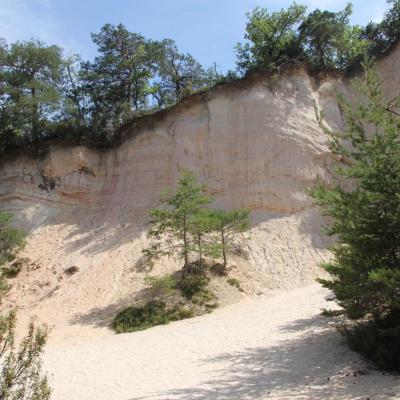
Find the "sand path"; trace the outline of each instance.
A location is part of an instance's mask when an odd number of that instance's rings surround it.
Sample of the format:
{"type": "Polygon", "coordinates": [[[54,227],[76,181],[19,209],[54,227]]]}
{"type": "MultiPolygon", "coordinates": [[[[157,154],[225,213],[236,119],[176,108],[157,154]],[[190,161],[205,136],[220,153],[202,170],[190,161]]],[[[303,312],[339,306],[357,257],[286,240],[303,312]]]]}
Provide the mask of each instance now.
{"type": "Polygon", "coordinates": [[[49,372],[55,400],[132,400],[175,399],[346,399],[400,399],[400,377],[381,373],[369,368],[367,364],[345,346],[343,340],[326,318],[320,316],[320,308],[333,305],[325,301],[326,291],[317,285],[268,296],[248,299],[205,316],[175,323],[132,334],[101,336],[95,336],[91,341],[74,339],[70,342],[49,344],[45,358],[45,367],[49,372]]]}

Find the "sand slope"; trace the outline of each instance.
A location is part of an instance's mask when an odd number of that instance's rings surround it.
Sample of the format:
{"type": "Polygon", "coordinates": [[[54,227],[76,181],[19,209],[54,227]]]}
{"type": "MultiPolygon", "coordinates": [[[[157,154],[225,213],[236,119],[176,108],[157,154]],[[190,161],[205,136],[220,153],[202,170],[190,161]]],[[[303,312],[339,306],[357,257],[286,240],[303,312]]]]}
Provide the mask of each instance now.
{"type": "Polygon", "coordinates": [[[372,369],[345,345],[342,338],[326,318],[320,316],[320,308],[333,306],[325,301],[326,291],[318,285],[256,298],[248,299],[205,316],[183,321],[137,333],[121,335],[98,336],[89,341],[57,343],[48,346],[45,362],[54,390],[54,400],[74,399],[85,400],[215,399],[223,400],[237,399],[400,399],[400,377],[381,373],[372,369]]]}

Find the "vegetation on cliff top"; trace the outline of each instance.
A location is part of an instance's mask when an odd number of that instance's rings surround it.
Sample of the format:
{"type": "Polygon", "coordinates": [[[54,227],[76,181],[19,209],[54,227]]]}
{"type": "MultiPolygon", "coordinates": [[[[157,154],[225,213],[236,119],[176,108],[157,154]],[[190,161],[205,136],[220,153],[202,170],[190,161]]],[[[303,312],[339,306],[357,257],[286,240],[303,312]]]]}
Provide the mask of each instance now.
{"type": "Polygon", "coordinates": [[[0,40],[0,151],[17,146],[52,138],[105,146],[117,141],[121,135],[121,128],[129,121],[142,114],[171,106],[184,97],[192,93],[209,88],[216,84],[239,78],[255,70],[266,70],[275,74],[287,61],[299,61],[308,63],[316,72],[336,68],[347,71],[358,64],[366,51],[369,55],[383,54],[399,37],[400,27],[400,0],[389,0],[390,9],[381,23],[370,23],[365,27],[350,25],[349,20],[352,10],[351,4],[338,13],[316,9],[307,15],[306,7],[294,3],[287,9],[272,13],[263,8],[258,8],[249,14],[244,43],[237,45],[237,71],[229,71],[225,76],[218,71],[215,65],[207,69],[202,66],[189,54],[180,53],[173,39],[155,41],[129,31],[122,25],[105,24],[98,33],[92,33],[92,39],[98,50],[98,54],[93,61],[86,61],[75,55],[66,57],[61,48],[55,45],[49,46],[37,40],[9,44],[4,40],[0,40]]]}

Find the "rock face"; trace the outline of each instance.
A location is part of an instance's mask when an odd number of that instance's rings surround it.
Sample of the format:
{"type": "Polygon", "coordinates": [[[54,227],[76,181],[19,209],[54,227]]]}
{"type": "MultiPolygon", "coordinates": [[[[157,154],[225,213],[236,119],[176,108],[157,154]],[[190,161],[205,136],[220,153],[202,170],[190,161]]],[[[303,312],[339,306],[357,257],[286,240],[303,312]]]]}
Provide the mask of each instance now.
{"type": "MultiPolygon", "coordinates": [[[[25,272],[17,278],[8,299],[9,304],[25,304],[27,314],[34,312],[48,321],[69,326],[99,324],[99,318],[106,317],[133,293],[142,287],[143,273],[134,269],[146,241],[145,234],[148,208],[155,205],[162,190],[174,185],[182,168],[193,169],[202,181],[209,182],[209,192],[215,197],[217,205],[224,207],[246,207],[253,210],[253,227],[248,235],[248,260],[233,258],[237,276],[248,283],[247,292],[264,292],[269,289],[294,287],[312,282],[319,273],[318,263],[327,257],[326,240],[321,233],[321,219],[304,192],[319,179],[329,181],[334,160],[318,121],[318,115],[323,111],[326,125],[333,129],[341,129],[343,123],[336,99],[337,91],[351,95],[350,81],[331,76],[318,79],[309,75],[303,67],[285,70],[275,81],[265,76],[255,76],[245,81],[221,87],[186,99],[172,109],[140,120],[129,127],[124,143],[116,148],[104,150],[92,149],[82,146],[49,145],[49,149],[40,155],[15,154],[4,157],[0,167],[0,205],[15,213],[19,224],[31,232],[26,252],[40,265],[37,269],[25,272]],[[63,271],[73,265],[79,267],[79,272],[70,277],[63,276],[63,271]],[[63,316],[56,311],[63,308],[63,316]]],[[[389,93],[400,87],[398,73],[400,48],[379,61],[379,68],[387,80],[386,87],[389,93]]],[[[155,266],[154,273],[176,268],[176,260],[164,260],[155,266]]]]}

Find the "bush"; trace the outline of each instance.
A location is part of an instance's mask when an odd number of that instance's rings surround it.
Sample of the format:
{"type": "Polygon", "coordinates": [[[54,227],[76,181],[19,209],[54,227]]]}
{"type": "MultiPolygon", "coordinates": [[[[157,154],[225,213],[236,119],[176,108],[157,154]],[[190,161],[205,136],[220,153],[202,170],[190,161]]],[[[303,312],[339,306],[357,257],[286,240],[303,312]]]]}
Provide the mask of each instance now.
{"type": "Polygon", "coordinates": [[[228,280],[227,278],[227,283],[234,287],[235,287],[239,290],[242,290],[240,285],[240,281],[238,279],[234,278],[229,278],[228,280]]]}
{"type": "Polygon", "coordinates": [[[0,210],[0,266],[6,263],[13,261],[18,251],[21,250],[25,243],[25,234],[21,231],[10,227],[9,224],[11,222],[12,216],[11,214],[4,212],[0,210]]]}
{"type": "Polygon", "coordinates": [[[218,263],[214,263],[210,268],[211,273],[217,276],[226,276],[228,273],[227,269],[225,268],[223,264],[218,263]]]}
{"type": "Polygon", "coordinates": [[[345,311],[341,309],[337,310],[323,308],[321,311],[321,315],[328,318],[338,317],[339,316],[344,315],[345,311]]]}
{"type": "Polygon", "coordinates": [[[146,329],[159,325],[165,325],[171,322],[192,317],[192,311],[181,306],[176,306],[169,309],[164,301],[159,301],[153,300],[140,307],[129,307],[117,314],[112,322],[112,328],[118,333],[134,332],[146,329]]]}
{"type": "Polygon", "coordinates": [[[352,327],[343,329],[343,331],[349,342],[352,349],[359,352],[372,361],[379,367],[388,371],[395,371],[400,372],[400,317],[396,323],[388,324],[379,324],[375,321],[370,321],[359,323],[352,327]]]}
{"type": "Polygon", "coordinates": [[[172,294],[176,291],[177,283],[175,278],[171,275],[165,275],[160,277],[153,277],[149,276],[144,279],[145,283],[150,286],[152,293],[152,298],[161,297],[166,297],[172,294]]]}
{"type": "Polygon", "coordinates": [[[5,277],[8,278],[13,278],[17,276],[21,271],[23,268],[29,264],[30,260],[26,258],[19,258],[16,260],[11,264],[2,267],[2,271],[5,277]]]}
{"type": "Polygon", "coordinates": [[[8,284],[4,274],[0,271],[0,304],[4,295],[9,291],[10,287],[10,285],[8,284]]]}
{"type": "Polygon", "coordinates": [[[183,278],[178,282],[177,286],[181,292],[184,297],[189,300],[193,298],[194,296],[199,294],[205,291],[207,286],[209,282],[209,278],[204,275],[189,275],[183,278]]]}
{"type": "Polygon", "coordinates": [[[13,311],[5,315],[0,315],[0,364],[1,368],[0,381],[0,400],[46,400],[50,399],[51,390],[48,385],[46,376],[43,375],[41,369],[41,358],[47,338],[48,331],[46,327],[38,327],[32,321],[29,325],[27,336],[22,340],[19,348],[16,348],[15,341],[15,334],[16,316],[13,311]]]}

